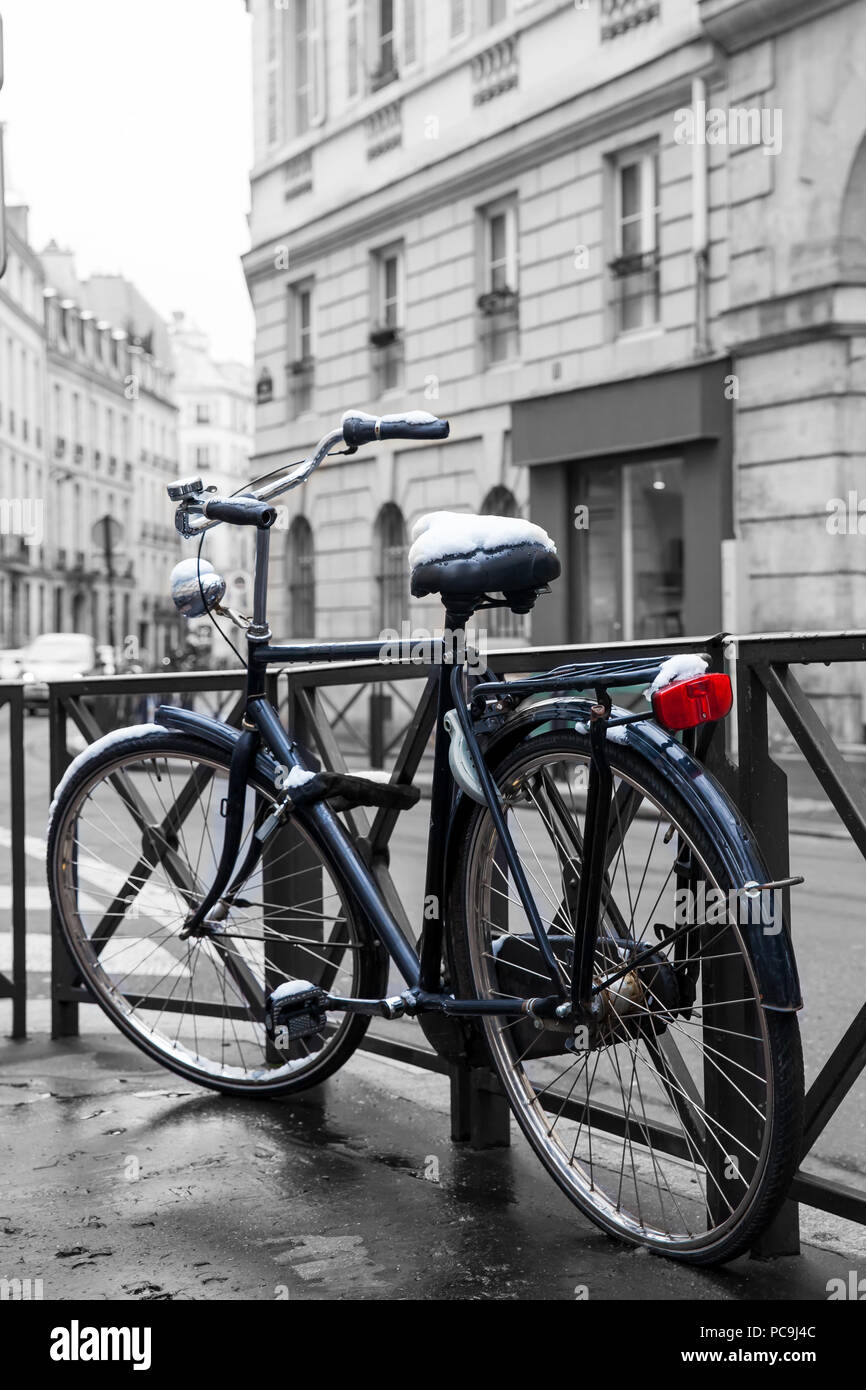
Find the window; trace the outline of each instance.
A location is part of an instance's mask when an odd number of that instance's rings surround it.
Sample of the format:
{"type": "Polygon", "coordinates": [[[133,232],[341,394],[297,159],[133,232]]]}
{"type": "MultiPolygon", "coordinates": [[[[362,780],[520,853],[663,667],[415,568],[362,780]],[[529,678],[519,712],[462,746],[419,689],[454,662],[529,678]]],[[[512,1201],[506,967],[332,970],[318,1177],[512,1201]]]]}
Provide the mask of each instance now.
{"type": "Polygon", "coordinates": [[[198,403],[196,407],[196,424],[209,424],[211,421],[211,413],[209,404],[205,403],[198,403]]]}
{"type": "MultiPolygon", "coordinates": [[[[483,619],[487,625],[487,631],[489,639],[524,639],[527,634],[527,616],[516,614],[505,608],[495,608],[484,612],[483,619]]],[[[500,485],[493,488],[484,499],[480,510],[482,515],[509,517],[519,517],[519,512],[516,500],[513,494],[507,487],[500,485]]]]}
{"type": "Polygon", "coordinates": [[[490,25],[495,25],[505,20],[508,15],[508,0],[487,0],[487,23],[490,25]]]}
{"type": "Polygon", "coordinates": [[[363,45],[361,0],[348,0],[347,15],[347,95],[351,101],[360,94],[362,85],[362,59],[363,45]]]}
{"type": "Polygon", "coordinates": [[[615,258],[610,265],[614,286],[616,332],[623,333],[657,324],[660,312],[658,153],[653,149],[618,157],[614,169],[615,211],[615,258]]]}
{"type": "Polygon", "coordinates": [[[278,143],[282,134],[282,64],[283,10],[269,0],[267,12],[266,60],[267,122],[266,138],[269,147],[278,143]]]}
{"type": "Polygon", "coordinates": [[[573,501],[587,506],[592,524],[582,532],[578,589],[582,596],[581,641],[597,642],[662,639],[682,636],[685,630],[684,599],[684,471],[681,459],[632,462],[616,468],[608,463],[590,463],[573,470],[573,501]]]}
{"type": "Polygon", "coordinates": [[[290,616],[290,635],[294,638],[314,637],[315,633],[315,585],[313,535],[309,521],[304,516],[296,516],[292,522],[288,534],[288,557],[290,616]]]}
{"type": "Polygon", "coordinates": [[[481,284],[478,306],[481,316],[480,335],[485,367],[517,356],[519,336],[518,254],[517,249],[517,209],[514,200],[492,206],[482,211],[480,221],[481,252],[480,256],[481,284]]]}
{"type": "Polygon", "coordinates": [[[450,34],[452,41],[466,36],[468,28],[468,0],[450,0],[450,34]]]}
{"type": "Polygon", "coordinates": [[[209,450],[208,446],[197,446],[195,449],[195,463],[197,468],[201,468],[209,466],[209,450]]]}
{"type": "Polygon", "coordinates": [[[299,136],[323,120],[323,94],[324,88],[322,24],[322,0],[295,0],[295,24],[293,40],[294,66],[295,117],[294,134],[299,136]]]}
{"type": "Polygon", "coordinates": [[[402,20],[401,55],[404,68],[411,68],[418,60],[419,41],[418,36],[418,23],[419,19],[418,0],[402,0],[401,16],[402,20]]]}
{"type": "Polygon", "coordinates": [[[373,296],[375,308],[375,325],[370,334],[375,394],[401,387],[403,382],[404,352],[404,295],[403,250],[402,245],[377,251],[373,257],[373,296]]]}
{"type": "Polygon", "coordinates": [[[289,368],[290,376],[290,404],[295,417],[311,409],[314,376],[313,284],[308,281],[290,288],[290,329],[292,345],[289,368]]]}
{"type": "Polygon", "coordinates": [[[373,57],[373,71],[371,77],[371,86],[374,91],[397,79],[395,17],[395,0],[375,0],[374,13],[375,27],[374,31],[375,49],[373,57]]]}
{"type": "Polygon", "coordinates": [[[375,553],[377,560],[376,587],[377,591],[379,632],[389,630],[399,632],[406,608],[408,583],[406,561],[406,530],[403,515],[399,507],[393,503],[386,503],[380,511],[376,523],[376,538],[375,553]]]}

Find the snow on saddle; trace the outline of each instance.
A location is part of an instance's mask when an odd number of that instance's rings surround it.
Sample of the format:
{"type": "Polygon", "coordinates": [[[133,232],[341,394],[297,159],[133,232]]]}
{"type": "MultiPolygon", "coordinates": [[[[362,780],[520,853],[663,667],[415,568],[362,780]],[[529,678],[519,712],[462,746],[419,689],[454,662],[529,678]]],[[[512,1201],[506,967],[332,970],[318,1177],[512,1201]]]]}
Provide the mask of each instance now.
{"type": "Polygon", "coordinates": [[[411,574],[411,592],[416,598],[439,592],[447,607],[477,607],[485,595],[501,593],[514,612],[523,613],[530,611],[539,592],[561,573],[554,543],[542,528],[524,519],[440,511],[422,516],[413,527],[413,541],[408,557],[411,574]]]}

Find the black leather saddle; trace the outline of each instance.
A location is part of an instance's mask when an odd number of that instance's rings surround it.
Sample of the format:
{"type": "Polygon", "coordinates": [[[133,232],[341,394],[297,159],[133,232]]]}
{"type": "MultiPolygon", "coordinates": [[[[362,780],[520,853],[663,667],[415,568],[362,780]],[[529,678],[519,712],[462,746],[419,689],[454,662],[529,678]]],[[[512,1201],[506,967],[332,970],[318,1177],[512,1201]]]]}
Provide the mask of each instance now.
{"type": "Polygon", "coordinates": [[[552,543],[540,527],[516,518],[488,517],[461,513],[439,513],[421,519],[415,529],[416,539],[409,553],[412,593],[416,598],[439,592],[446,608],[477,606],[487,594],[501,594],[512,611],[522,613],[530,611],[539,592],[560,575],[561,566],[552,543]]]}

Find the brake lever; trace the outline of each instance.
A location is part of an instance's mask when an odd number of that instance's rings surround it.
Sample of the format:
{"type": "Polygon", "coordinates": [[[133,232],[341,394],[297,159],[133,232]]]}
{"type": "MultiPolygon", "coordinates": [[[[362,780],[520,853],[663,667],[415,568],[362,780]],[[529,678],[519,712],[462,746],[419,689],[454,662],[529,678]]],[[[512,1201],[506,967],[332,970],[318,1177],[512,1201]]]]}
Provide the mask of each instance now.
{"type": "Polygon", "coordinates": [[[185,498],[176,509],[175,516],[175,528],[184,539],[192,539],[201,535],[202,531],[217,523],[208,522],[203,513],[203,507],[208,498],[217,492],[216,485],[210,485],[199,493],[191,494],[185,498]],[[205,526],[193,526],[190,520],[202,520],[206,522],[205,526]]]}

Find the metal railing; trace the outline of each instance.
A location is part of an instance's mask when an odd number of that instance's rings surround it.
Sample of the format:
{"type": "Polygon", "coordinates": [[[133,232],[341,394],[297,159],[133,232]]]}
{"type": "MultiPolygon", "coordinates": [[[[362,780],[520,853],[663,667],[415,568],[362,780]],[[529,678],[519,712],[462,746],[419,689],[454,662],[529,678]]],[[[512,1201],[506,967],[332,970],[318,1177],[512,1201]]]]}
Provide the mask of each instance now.
{"type": "MultiPolygon", "coordinates": [[[[773,757],[768,708],[772,704],[821,784],[857,849],[866,859],[866,799],[791,668],[805,663],[866,662],[866,633],[741,637],[714,636],[601,646],[513,649],[488,654],[491,666],[503,674],[542,671],[571,660],[593,661],[626,655],[651,660],[660,654],[704,650],[714,669],[731,668],[736,687],[736,761],[726,743],[730,722],[703,729],[694,741],[694,753],[724,785],[752,825],[773,878],[789,875],[787,776],[773,757]]],[[[385,683],[381,662],[354,663],[298,667],[270,675],[270,693],[295,737],[312,746],[327,768],[339,771],[347,767],[335,700],[340,689],[370,690],[368,766],[381,765],[400,741],[393,766],[407,779],[417,770],[428,749],[435,722],[434,686],[427,682],[398,741],[380,695],[384,685],[402,692],[407,681],[427,680],[431,667],[389,664],[385,683]]],[[[242,671],[163,676],[152,675],[72,681],[50,686],[51,783],[54,787],[68,764],[67,727],[70,720],[88,740],[113,724],[104,714],[111,701],[151,698],[165,685],[186,701],[219,698],[222,717],[236,723],[241,712],[242,671]]],[[[387,1033],[367,1032],[365,1050],[451,1075],[452,1136],[483,1146],[508,1142],[508,1107],[494,1075],[450,1064],[421,1040],[418,1024],[405,1021],[387,1033]]],[[[801,1161],[809,1154],[866,1064],[866,1003],[820,1066],[806,1096],[806,1127],[801,1161]]],[[[866,1197],[855,1189],[800,1170],[795,1177],[786,1208],[761,1241],[762,1254],[788,1253],[798,1248],[798,1202],[866,1224],[866,1197]]],[[[395,916],[411,937],[415,936],[388,870],[388,848],[398,815],[383,808],[370,819],[362,809],[349,813],[349,824],[395,916]]],[[[78,1005],[92,999],[76,975],[53,923],[53,1034],[64,1037],[78,1030],[78,1005]]],[[[13,830],[13,907],[18,955],[23,972],[23,816],[13,830]]],[[[16,687],[0,687],[0,701],[9,701],[14,729],[9,742],[15,785],[23,788],[23,763],[20,755],[22,710],[16,687]]],[[[18,1017],[23,1032],[23,996],[19,992],[18,1017]]],[[[790,923],[790,890],[785,891],[786,915],[790,923]]]]}
{"type": "Polygon", "coordinates": [[[11,943],[11,975],[0,974],[0,999],[12,999],[12,1038],[19,1039],[26,1037],[26,901],[24,715],[23,687],[16,683],[0,685],[0,708],[8,710],[7,754],[9,809],[9,827],[4,829],[3,839],[7,842],[0,847],[8,849],[11,886],[9,905],[9,919],[11,943]]]}

